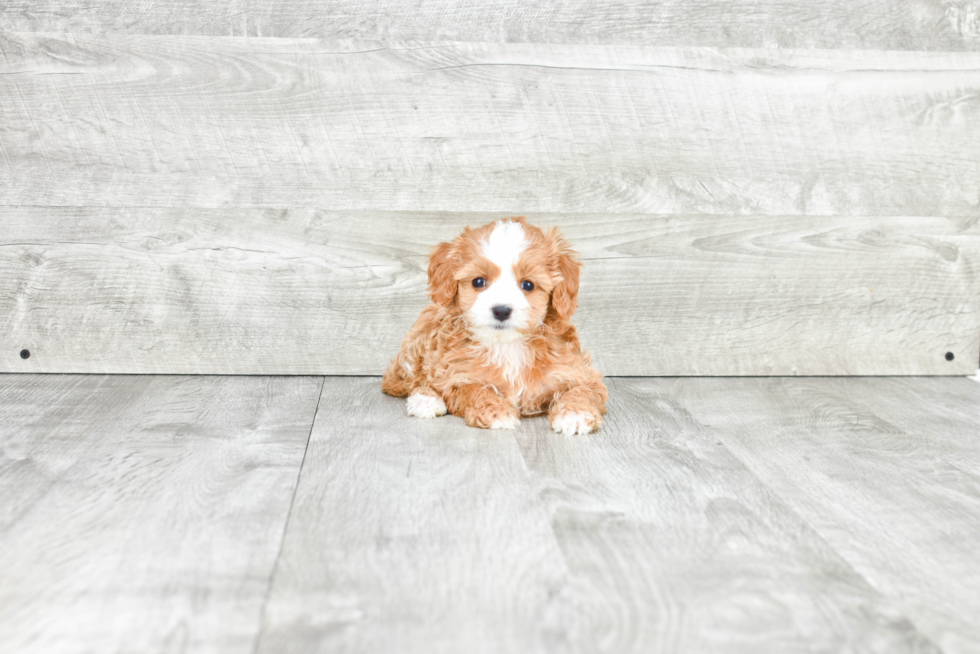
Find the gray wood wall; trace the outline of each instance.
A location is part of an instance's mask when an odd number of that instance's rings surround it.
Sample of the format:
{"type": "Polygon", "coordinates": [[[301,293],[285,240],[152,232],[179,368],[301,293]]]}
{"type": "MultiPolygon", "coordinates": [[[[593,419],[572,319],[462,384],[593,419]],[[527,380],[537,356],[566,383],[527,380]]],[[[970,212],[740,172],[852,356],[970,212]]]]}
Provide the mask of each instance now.
{"type": "Polygon", "coordinates": [[[609,375],[709,375],[964,374],[976,368],[980,345],[980,8],[971,3],[774,2],[540,2],[278,2],[194,0],[167,3],[9,0],[0,14],[0,371],[316,374],[379,374],[424,302],[425,253],[466,225],[515,214],[564,227],[586,262],[578,323],[599,367],[609,375]]]}

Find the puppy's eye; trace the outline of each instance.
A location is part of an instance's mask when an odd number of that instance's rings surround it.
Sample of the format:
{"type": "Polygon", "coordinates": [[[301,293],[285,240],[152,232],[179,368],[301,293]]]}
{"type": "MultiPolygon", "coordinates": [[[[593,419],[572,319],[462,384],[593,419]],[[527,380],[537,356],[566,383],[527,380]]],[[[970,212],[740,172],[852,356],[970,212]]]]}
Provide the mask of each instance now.
{"type": "Polygon", "coordinates": [[[533,291],[535,287],[533,283],[527,280],[523,281],[521,287],[524,291],[528,292],[533,291]]]}
{"type": "Polygon", "coordinates": [[[472,280],[472,284],[474,288],[482,288],[485,286],[486,282],[485,278],[479,277],[472,280]]]}

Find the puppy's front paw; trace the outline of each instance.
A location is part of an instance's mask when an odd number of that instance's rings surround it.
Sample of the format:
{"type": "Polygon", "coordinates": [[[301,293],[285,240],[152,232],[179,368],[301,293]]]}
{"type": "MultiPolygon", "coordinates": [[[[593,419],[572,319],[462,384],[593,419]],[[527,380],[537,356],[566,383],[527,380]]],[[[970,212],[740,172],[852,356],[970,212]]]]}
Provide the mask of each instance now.
{"type": "Polygon", "coordinates": [[[564,435],[587,434],[593,431],[596,426],[596,421],[594,416],[590,413],[565,410],[552,417],[551,422],[551,426],[554,431],[564,435]]]}
{"type": "Polygon", "coordinates": [[[432,418],[447,414],[447,406],[441,398],[426,394],[417,393],[408,397],[406,401],[406,411],[409,416],[424,418],[432,418]]]}
{"type": "Polygon", "coordinates": [[[474,427],[494,429],[515,429],[519,424],[519,417],[515,409],[499,408],[497,409],[486,409],[479,411],[476,410],[468,412],[465,417],[468,425],[474,427]]]}
{"type": "Polygon", "coordinates": [[[519,424],[519,418],[515,415],[505,415],[493,421],[490,426],[491,429],[515,429],[519,424]]]}

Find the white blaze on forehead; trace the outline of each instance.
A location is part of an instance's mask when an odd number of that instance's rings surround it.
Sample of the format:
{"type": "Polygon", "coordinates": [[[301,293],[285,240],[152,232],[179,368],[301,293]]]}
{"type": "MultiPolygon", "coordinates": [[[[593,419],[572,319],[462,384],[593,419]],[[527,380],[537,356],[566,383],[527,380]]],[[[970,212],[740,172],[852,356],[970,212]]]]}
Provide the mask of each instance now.
{"type": "Polygon", "coordinates": [[[516,222],[510,222],[498,221],[487,240],[483,241],[483,254],[500,268],[503,275],[513,277],[513,267],[516,263],[521,253],[528,245],[522,225],[516,222]]]}
{"type": "Polygon", "coordinates": [[[500,268],[501,274],[483,289],[467,313],[470,330],[477,340],[486,343],[505,343],[515,341],[521,337],[517,330],[527,327],[529,304],[514,274],[514,266],[522,253],[529,245],[522,225],[516,222],[498,221],[491,233],[481,244],[483,255],[500,268]],[[503,322],[496,320],[492,312],[494,306],[506,306],[512,309],[511,317],[503,322]]]}

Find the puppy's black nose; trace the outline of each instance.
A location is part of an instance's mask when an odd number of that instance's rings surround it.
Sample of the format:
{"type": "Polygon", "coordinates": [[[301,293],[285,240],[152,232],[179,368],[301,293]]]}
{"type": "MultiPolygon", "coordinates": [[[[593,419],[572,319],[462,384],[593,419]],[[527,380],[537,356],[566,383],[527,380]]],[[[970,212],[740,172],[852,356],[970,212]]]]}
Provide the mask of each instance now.
{"type": "Polygon", "coordinates": [[[492,312],[494,316],[497,320],[502,322],[508,319],[512,312],[512,308],[508,306],[502,305],[497,305],[492,308],[492,312]]]}

